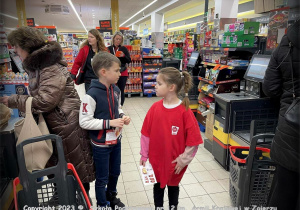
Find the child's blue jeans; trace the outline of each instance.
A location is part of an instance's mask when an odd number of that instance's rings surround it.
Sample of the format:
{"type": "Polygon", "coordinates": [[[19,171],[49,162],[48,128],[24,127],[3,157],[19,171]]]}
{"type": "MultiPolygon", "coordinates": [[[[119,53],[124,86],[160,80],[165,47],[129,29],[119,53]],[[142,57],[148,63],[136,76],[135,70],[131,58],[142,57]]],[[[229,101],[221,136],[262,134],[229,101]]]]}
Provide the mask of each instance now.
{"type": "Polygon", "coordinates": [[[120,176],[121,156],[121,141],[119,140],[117,144],[113,146],[107,147],[99,147],[92,144],[93,152],[93,157],[96,170],[96,175],[95,190],[96,194],[97,206],[103,207],[108,205],[106,198],[106,185],[108,192],[117,192],[117,188],[116,190],[119,174],[120,176]]]}

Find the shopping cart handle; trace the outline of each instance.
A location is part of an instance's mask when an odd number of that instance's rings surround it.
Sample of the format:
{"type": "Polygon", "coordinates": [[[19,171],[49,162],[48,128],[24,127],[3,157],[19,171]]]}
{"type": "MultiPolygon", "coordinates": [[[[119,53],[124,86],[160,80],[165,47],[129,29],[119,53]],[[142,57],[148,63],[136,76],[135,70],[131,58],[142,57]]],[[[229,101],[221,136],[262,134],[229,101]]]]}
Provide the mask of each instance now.
{"type": "Polygon", "coordinates": [[[240,149],[244,149],[249,150],[249,147],[243,146],[230,146],[229,149],[231,156],[234,160],[240,163],[246,163],[246,159],[242,159],[238,158],[233,154],[233,150],[240,149]]]}

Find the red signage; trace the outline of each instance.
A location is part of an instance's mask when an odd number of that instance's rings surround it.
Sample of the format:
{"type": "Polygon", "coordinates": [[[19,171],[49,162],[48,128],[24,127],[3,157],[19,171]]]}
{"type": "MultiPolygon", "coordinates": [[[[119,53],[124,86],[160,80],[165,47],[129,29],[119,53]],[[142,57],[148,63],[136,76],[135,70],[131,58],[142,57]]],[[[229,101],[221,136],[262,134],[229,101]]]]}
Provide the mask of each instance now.
{"type": "Polygon", "coordinates": [[[35,27],[35,23],[34,18],[27,18],[27,26],[31,27],[35,27]]]}
{"type": "Polygon", "coordinates": [[[100,32],[112,32],[111,20],[100,20],[99,22],[100,28],[100,32]]]}

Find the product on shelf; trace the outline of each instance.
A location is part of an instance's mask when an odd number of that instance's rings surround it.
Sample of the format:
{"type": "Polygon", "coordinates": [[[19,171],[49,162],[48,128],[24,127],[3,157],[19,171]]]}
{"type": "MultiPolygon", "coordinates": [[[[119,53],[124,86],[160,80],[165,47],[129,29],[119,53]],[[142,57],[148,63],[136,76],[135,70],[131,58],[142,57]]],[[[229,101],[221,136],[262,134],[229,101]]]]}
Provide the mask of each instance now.
{"type": "Polygon", "coordinates": [[[144,56],[143,59],[143,82],[144,94],[154,94],[155,92],[156,79],[159,71],[162,66],[162,57],[160,56],[144,56]]]}

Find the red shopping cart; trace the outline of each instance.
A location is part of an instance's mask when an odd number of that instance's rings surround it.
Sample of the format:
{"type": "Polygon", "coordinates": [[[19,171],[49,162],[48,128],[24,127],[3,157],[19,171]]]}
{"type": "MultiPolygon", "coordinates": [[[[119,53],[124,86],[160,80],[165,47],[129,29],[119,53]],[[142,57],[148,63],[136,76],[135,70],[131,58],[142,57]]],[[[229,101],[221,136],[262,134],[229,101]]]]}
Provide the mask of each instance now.
{"type": "Polygon", "coordinates": [[[90,209],[91,205],[87,195],[76,171],[73,165],[65,161],[63,150],[62,141],[60,137],[52,134],[33,138],[26,140],[17,145],[17,155],[19,167],[19,177],[14,179],[13,185],[15,204],[15,209],[18,210],[24,209],[24,207],[52,207],[60,209],[68,209],[73,210],[77,209],[81,210],[86,209],[90,209]],[[51,139],[56,145],[58,157],[58,165],[33,172],[29,172],[26,168],[23,147],[28,144],[40,141],[48,140],[51,139]],[[48,176],[48,179],[41,181],[38,179],[48,176]],[[19,188],[20,184],[22,189],[19,188]]]}

